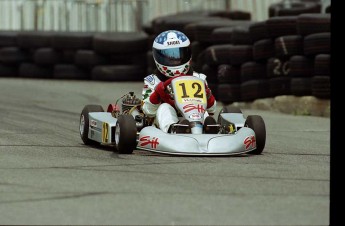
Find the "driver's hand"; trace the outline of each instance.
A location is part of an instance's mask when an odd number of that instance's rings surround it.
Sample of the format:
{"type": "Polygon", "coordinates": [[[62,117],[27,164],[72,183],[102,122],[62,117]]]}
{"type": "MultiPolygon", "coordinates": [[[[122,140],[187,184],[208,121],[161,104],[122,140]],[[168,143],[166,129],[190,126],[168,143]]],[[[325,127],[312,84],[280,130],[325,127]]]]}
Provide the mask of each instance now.
{"type": "Polygon", "coordinates": [[[165,87],[163,82],[161,82],[155,87],[155,91],[160,97],[164,97],[166,95],[165,91],[165,87]]]}

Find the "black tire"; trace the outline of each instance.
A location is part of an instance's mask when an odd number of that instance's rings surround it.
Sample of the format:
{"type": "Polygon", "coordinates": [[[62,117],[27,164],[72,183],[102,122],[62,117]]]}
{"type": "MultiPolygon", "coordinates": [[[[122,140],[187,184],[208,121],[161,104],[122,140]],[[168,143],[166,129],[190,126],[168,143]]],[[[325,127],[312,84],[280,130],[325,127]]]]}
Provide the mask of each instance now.
{"type": "Polygon", "coordinates": [[[111,54],[134,53],[145,53],[148,49],[148,35],[143,32],[106,32],[104,33],[100,33],[96,34],[93,38],[93,48],[96,53],[105,54],[111,54]]]}
{"type": "Polygon", "coordinates": [[[206,75],[207,75],[207,81],[210,83],[217,83],[218,79],[217,81],[217,74],[218,68],[217,66],[213,66],[213,67],[207,64],[205,64],[202,66],[201,73],[202,73],[206,75]]]}
{"type": "Polygon", "coordinates": [[[76,52],[74,56],[74,63],[79,66],[88,69],[92,69],[94,66],[99,65],[104,65],[109,64],[110,60],[108,57],[96,53],[92,50],[83,50],[81,49],[76,52]]]}
{"type": "Polygon", "coordinates": [[[261,22],[256,22],[250,25],[249,26],[249,30],[253,43],[263,39],[268,39],[269,37],[268,29],[266,23],[266,21],[259,21],[261,22]]]}
{"type": "Polygon", "coordinates": [[[246,62],[254,60],[253,59],[253,49],[252,45],[233,45],[230,49],[230,64],[233,65],[240,65],[246,62]]]}
{"type": "Polygon", "coordinates": [[[286,60],[279,59],[279,58],[274,57],[267,60],[267,77],[270,78],[280,77],[285,76],[289,76],[290,70],[290,61],[286,60]]]}
{"type": "Polygon", "coordinates": [[[331,72],[330,63],[331,58],[330,54],[318,54],[320,55],[316,55],[314,61],[314,75],[317,76],[330,76],[331,72]]]}
{"type": "Polygon", "coordinates": [[[135,121],[132,115],[120,115],[118,118],[116,126],[115,133],[116,148],[119,153],[124,154],[131,154],[135,148],[136,146],[137,130],[135,121]],[[120,130],[118,133],[118,128],[120,128],[120,130]]]}
{"type": "Polygon", "coordinates": [[[94,33],[92,32],[77,32],[67,31],[65,32],[59,32],[52,36],[52,41],[51,39],[52,46],[53,48],[58,49],[71,49],[75,50],[82,49],[91,49],[92,47],[92,42],[94,33]]]}
{"type": "Polygon", "coordinates": [[[211,36],[212,44],[215,45],[228,44],[232,44],[232,36],[234,27],[221,27],[213,30],[211,36]]]}
{"type": "Polygon", "coordinates": [[[331,5],[328,5],[325,9],[325,13],[330,14],[331,14],[331,5]]]}
{"type": "Polygon", "coordinates": [[[16,66],[11,65],[7,65],[3,64],[0,62],[0,77],[18,77],[18,67],[16,66]]]}
{"type": "Polygon", "coordinates": [[[291,4],[284,4],[287,2],[283,1],[280,1],[282,2],[275,3],[270,5],[268,11],[269,17],[274,17],[285,16],[298,15],[306,13],[321,13],[321,4],[314,2],[298,2],[300,1],[291,2],[291,4]]]}
{"type": "Polygon", "coordinates": [[[211,17],[222,17],[227,18],[233,20],[251,20],[251,13],[246,11],[238,10],[220,10],[222,11],[210,12],[208,15],[211,17]]]}
{"type": "Polygon", "coordinates": [[[17,47],[5,47],[0,49],[0,62],[2,62],[6,64],[10,64],[14,65],[19,64],[23,62],[29,62],[31,58],[31,53],[28,51],[26,51],[17,47]]]}
{"type": "Polygon", "coordinates": [[[290,66],[289,76],[292,77],[312,77],[314,73],[314,59],[303,55],[297,55],[291,57],[289,62],[290,66]]]}
{"type": "Polygon", "coordinates": [[[263,40],[256,41],[253,45],[253,58],[255,61],[266,62],[266,60],[270,58],[275,56],[274,43],[275,42],[271,39],[261,39],[263,40]]]}
{"type": "Polygon", "coordinates": [[[331,30],[331,16],[330,14],[322,13],[315,13],[313,14],[302,14],[298,16],[297,23],[297,31],[299,35],[305,36],[316,33],[330,32],[331,30]]]}
{"type": "Polygon", "coordinates": [[[19,31],[17,35],[17,41],[18,47],[26,49],[34,49],[39,48],[50,47],[52,38],[56,33],[57,32],[39,31],[19,31]]]}
{"type": "Polygon", "coordinates": [[[281,16],[277,17],[273,17],[269,18],[266,22],[269,35],[272,38],[276,38],[281,36],[292,35],[297,35],[297,27],[296,29],[297,23],[297,16],[281,16]]]}
{"type": "Polygon", "coordinates": [[[36,64],[43,65],[54,65],[60,63],[62,60],[62,52],[60,51],[58,51],[52,48],[40,48],[36,50],[35,51],[33,55],[33,60],[36,64]]]}
{"type": "Polygon", "coordinates": [[[56,64],[54,67],[53,78],[56,79],[75,80],[82,80],[89,79],[89,75],[88,72],[83,70],[79,68],[73,64],[56,64]]]}
{"type": "Polygon", "coordinates": [[[258,79],[256,80],[252,80],[242,83],[241,84],[241,100],[245,102],[248,102],[253,101],[257,99],[270,97],[269,86],[269,80],[267,79],[258,79]]]}
{"type": "Polygon", "coordinates": [[[210,19],[199,22],[195,22],[195,40],[204,43],[211,43],[212,41],[210,38],[214,29],[222,27],[233,27],[237,26],[248,25],[252,23],[253,22],[247,21],[236,21],[227,19],[219,18],[215,19],[209,18],[210,19]]]}
{"type": "Polygon", "coordinates": [[[17,31],[13,31],[5,30],[4,31],[0,31],[0,48],[3,47],[7,47],[16,46],[17,44],[17,31]]]}
{"type": "Polygon", "coordinates": [[[252,45],[253,41],[252,42],[251,36],[249,30],[249,25],[245,25],[247,26],[240,26],[234,27],[232,34],[231,41],[232,39],[232,44],[237,45],[252,45]]]}
{"type": "Polygon", "coordinates": [[[85,145],[94,145],[99,144],[99,143],[88,138],[89,124],[89,117],[88,113],[93,112],[104,112],[104,110],[102,106],[98,105],[86,105],[83,109],[80,115],[79,129],[80,135],[82,140],[85,145]]]}
{"type": "Polygon", "coordinates": [[[75,56],[76,50],[71,50],[68,49],[60,51],[62,52],[62,63],[67,64],[73,64],[76,62],[74,62],[75,60],[75,56]]]}
{"type": "Polygon", "coordinates": [[[317,33],[309,35],[304,38],[304,54],[308,56],[314,56],[320,54],[330,54],[331,40],[331,34],[330,32],[327,32],[323,33],[317,33]]]}
{"type": "Polygon", "coordinates": [[[274,42],[275,48],[275,56],[279,58],[285,59],[289,59],[291,56],[296,55],[302,55],[303,53],[303,37],[299,35],[290,35],[286,36],[282,36],[275,39],[275,44],[274,42]]]}
{"type": "Polygon", "coordinates": [[[106,66],[96,66],[92,69],[91,74],[91,80],[110,81],[142,81],[142,80],[146,75],[146,68],[143,67],[139,65],[110,65],[106,66]]]}
{"type": "Polygon", "coordinates": [[[328,76],[314,76],[312,79],[312,95],[318,98],[323,99],[330,99],[331,94],[330,89],[330,77],[328,76]]]}
{"type": "Polygon", "coordinates": [[[264,121],[262,117],[258,115],[249,115],[246,120],[244,126],[249,128],[253,129],[255,133],[256,143],[257,148],[254,150],[249,152],[249,154],[253,154],[258,155],[262,153],[264,149],[266,140],[266,130],[264,121]]]}
{"type": "Polygon", "coordinates": [[[260,63],[258,63],[254,61],[249,61],[241,65],[241,81],[242,83],[248,81],[258,79],[266,78],[267,76],[267,68],[266,64],[260,63]]]}
{"type": "Polygon", "coordinates": [[[53,72],[53,68],[51,67],[46,67],[30,63],[21,63],[19,67],[19,72],[18,70],[19,76],[19,77],[28,78],[44,78],[49,79],[47,78],[52,78],[53,72]]]}
{"type": "Polygon", "coordinates": [[[216,96],[218,96],[217,100],[227,105],[241,100],[241,88],[240,84],[218,84],[218,90],[217,88],[218,95],[216,96]]]}
{"type": "Polygon", "coordinates": [[[291,94],[297,96],[307,96],[312,95],[312,78],[310,77],[301,78],[297,77],[299,78],[293,78],[292,77],[290,86],[291,90],[291,94]]]}
{"type": "Polygon", "coordinates": [[[205,58],[204,56],[205,63],[211,66],[217,66],[221,64],[231,64],[231,59],[230,61],[231,54],[231,50],[233,46],[232,44],[224,44],[222,45],[213,45],[209,47],[205,50],[205,58]]]}
{"type": "Polygon", "coordinates": [[[286,95],[291,95],[291,88],[290,90],[291,82],[291,78],[289,77],[284,76],[286,77],[281,77],[270,78],[269,80],[270,90],[270,96],[275,97],[275,96],[286,95]]]}
{"type": "Polygon", "coordinates": [[[224,64],[218,66],[217,77],[218,83],[221,84],[240,84],[241,82],[241,68],[240,66],[236,66],[224,64]]]}

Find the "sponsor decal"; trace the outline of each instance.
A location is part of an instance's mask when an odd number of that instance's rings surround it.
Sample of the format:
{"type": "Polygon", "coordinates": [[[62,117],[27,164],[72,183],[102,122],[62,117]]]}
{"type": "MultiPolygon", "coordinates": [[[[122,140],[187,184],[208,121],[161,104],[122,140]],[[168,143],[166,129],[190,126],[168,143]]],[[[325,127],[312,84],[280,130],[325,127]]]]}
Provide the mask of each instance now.
{"type": "Polygon", "coordinates": [[[155,42],[160,43],[158,44],[163,44],[168,41],[166,40],[173,39],[182,41],[182,43],[186,41],[187,39],[187,37],[182,32],[176,31],[167,31],[162,33],[156,37],[155,42]]]}
{"type": "Polygon", "coordinates": [[[182,102],[195,102],[202,103],[203,101],[203,100],[192,98],[182,98],[182,102]]]}
{"type": "Polygon", "coordinates": [[[246,150],[250,149],[251,147],[251,149],[256,148],[256,140],[254,135],[246,137],[243,143],[244,143],[245,147],[246,150]]]}
{"type": "Polygon", "coordinates": [[[200,104],[196,105],[192,104],[188,104],[184,106],[183,105],[184,113],[190,112],[188,111],[196,110],[200,113],[204,113],[205,111],[204,107],[202,106],[204,105],[198,105],[200,104]]]}
{"type": "Polygon", "coordinates": [[[193,113],[188,117],[194,120],[200,120],[202,118],[200,114],[198,113],[193,113]]]}
{"type": "Polygon", "coordinates": [[[174,41],[167,41],[167,44],[168,46],[172,45],[176,45],[180,44],[180,41],[178,40],[174,41]]]}
{"type": "Polygon", "coordinates": [[[152,149],[156,149],[159,144],[158,139],[160,138],[152,137],[152,138],[149,136],[144,136],[139,139],[139,146],[141,146],[141,147],[149,145],[152,149]]]}
{"type": "Polygon", "coordinates": [[[90,126],[93,127],[97,127],[97,121],[93,120],[90,120],[90,126]]]}
{"type": "Polygon", "coordinates": [[[109,133],[109,129],[108,131],[109,126],[108,123],[104,122],[103,121],[102,130],[102,141],[103,143],[107,143],[108,141],[109,133]]]}
{"type": "Polygon", "coordinates": [[[148,82],[153,85],[155,84],[155,80],[153,76],[154,75],[150,75],[144,78],[147,82],[148,82]]]}

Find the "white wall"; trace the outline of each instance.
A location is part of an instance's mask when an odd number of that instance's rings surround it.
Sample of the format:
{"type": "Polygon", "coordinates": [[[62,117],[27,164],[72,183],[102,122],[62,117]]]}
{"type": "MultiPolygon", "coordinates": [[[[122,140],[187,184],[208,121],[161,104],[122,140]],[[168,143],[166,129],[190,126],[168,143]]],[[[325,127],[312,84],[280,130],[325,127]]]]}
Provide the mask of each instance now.
{"type": "Polygon", "coordinates": [[[141,24],[151,21],[154,18],[160,16],[188,10],[213,9],[225,10],[228,5],[231,10],[241,10],[250,12],[254,21],[266,20],[268,17],[268,8],[270,4],[282,1],[280,0],[0,0],[0,30],[22,30],[20,29],[57,30],[92,31],[133,31],[139,29],[141,24]]]}

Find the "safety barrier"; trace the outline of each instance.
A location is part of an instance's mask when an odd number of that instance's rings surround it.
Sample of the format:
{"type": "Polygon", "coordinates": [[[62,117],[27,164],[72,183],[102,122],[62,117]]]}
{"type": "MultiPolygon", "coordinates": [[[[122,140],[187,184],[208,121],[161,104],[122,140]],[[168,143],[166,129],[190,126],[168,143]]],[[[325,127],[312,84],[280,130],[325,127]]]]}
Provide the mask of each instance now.
{"type": "Polygon", "coordinates": [[[261,21],[268,18],[267,8],[271,4],[278,2],[280,0],[175,0],[164,1],[160,0],[0,0],[0,30],[45,30],[68,31],[140,31],[143,25],[149,22],[154,18],[166,15],[193,10],[238,10],[250,12],[254,21],[261,21]]]}
{"type": "Polygon", "coordinates": [[[313,95],[319,98],[330,98],[330,7],[324,12],[314,13],[321,10],[318,4],[311,6],[309,2],[305,4],[305,14],[300,14],[301,8],[285,8],[278,4],[272,5],[278,15],[259,22],[250,20],[251,14],[244,11],[201,11],[176,14],[158,17],[142,30],[134,32],[117,31],[113,32],[45,31],[0,31],[0,77],[23,77],[69,79],[85,79],[115,81],[140,81],[155,68],[150,49],[154,37],[163,30],[177,28],[187,34],[192,41],[193,61],[194,69],[207,75],[209,84],[220,101],[226,103],[238,101],[250,101],[260,98],[282,95],[313,95]],[[280,16],[279,12],[283,15],[288,14],[291,16],[280,16]]]}

